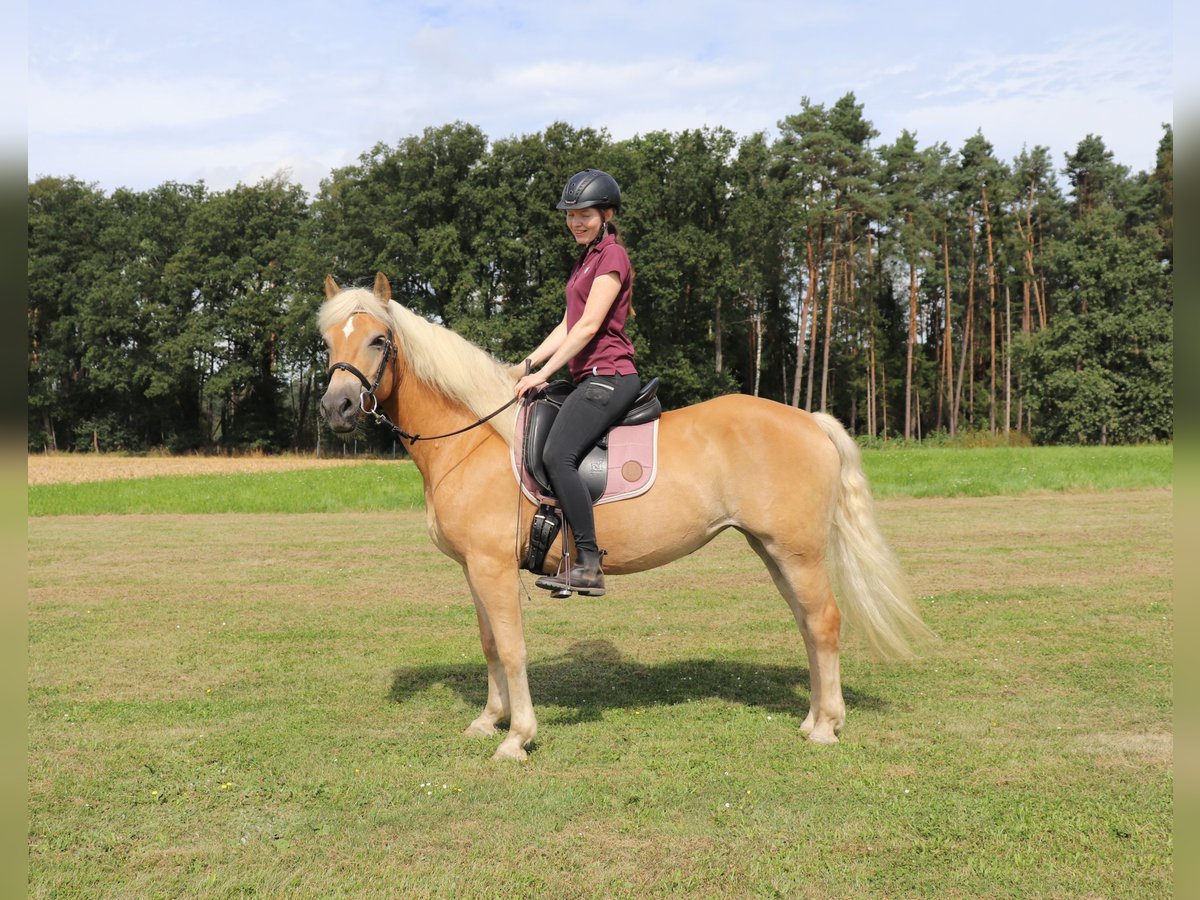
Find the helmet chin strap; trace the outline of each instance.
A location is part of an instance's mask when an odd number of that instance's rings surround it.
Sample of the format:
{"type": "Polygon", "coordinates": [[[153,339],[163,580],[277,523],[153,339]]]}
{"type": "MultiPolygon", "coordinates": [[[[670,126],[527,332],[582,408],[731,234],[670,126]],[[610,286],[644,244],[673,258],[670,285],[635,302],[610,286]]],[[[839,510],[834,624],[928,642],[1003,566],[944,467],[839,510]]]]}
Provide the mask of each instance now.
{"type": "Polygon", "coordinates": [[[597,235],[589,244],[589,246],[597,245],[608,233],[608,220],[603,220],[597,235]]]}

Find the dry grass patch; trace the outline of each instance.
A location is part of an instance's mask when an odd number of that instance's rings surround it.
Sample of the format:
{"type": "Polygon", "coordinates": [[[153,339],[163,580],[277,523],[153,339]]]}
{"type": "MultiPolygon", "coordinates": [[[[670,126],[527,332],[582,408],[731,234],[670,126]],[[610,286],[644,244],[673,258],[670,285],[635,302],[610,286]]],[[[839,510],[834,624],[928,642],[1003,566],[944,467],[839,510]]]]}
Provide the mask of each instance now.
{"type": "Polygon", "coordinates": [[[351,458],[320,458],[303,455],[268,456],[264,455],[230,456],[154,456],[138,457],[109,454],[28,454],[27,459],[27,480],[30,485],[85,482],[167,476],[225,474],[240,473],[248,474],[353,465],[362,461],[351,458]]]}
{"type": "Polygon", "coordinates": [[[1173,735],[1164,733],[1107,733],[1094,736],[1081,742],[1085,751],[1095,755],[1100,764],[1127,767],[1151,766],[1169,769],[1173,760],[1173,735]]]}

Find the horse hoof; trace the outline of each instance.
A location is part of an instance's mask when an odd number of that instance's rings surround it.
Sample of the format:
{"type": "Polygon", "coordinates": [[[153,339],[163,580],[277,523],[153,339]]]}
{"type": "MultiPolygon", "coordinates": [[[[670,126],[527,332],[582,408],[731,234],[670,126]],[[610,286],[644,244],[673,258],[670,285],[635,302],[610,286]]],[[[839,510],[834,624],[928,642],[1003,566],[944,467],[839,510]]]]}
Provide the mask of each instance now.
{"type": "Polygon", "coordinates": [[[497,732],[495,725],[491,723],[477,719],[468,726],[463,733],[466,737],[489,737],[494,736],[497,732]]]}
{"type": "Polygon", "coordinates": [[[819,730],[815,730],[808,735],[808,741],[812,743],[826,745],[837,744],[839,740],[836,734],[831,729],[827,731],[819,730]]]}
{"type": "Polygon", "coordinates": [[[497,749],[492,758],[494,760],[503,760],[524,761],[528,759],[528,754],[522,746],[505,741],[497,749]]]}

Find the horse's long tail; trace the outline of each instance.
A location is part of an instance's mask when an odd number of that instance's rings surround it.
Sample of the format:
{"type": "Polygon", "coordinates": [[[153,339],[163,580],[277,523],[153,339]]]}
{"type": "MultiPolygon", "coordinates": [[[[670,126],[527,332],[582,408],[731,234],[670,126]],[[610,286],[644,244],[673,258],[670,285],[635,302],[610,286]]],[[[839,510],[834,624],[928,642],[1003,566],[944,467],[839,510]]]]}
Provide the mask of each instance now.
{"type": "Polygon", "coordinates": [[[862,629],[873,649],[884,657],[911,657],[914,642],[932,637],[911,600],[906,582],[897,560],[887,545],[879,529],[858,446],[837,419],[817,412],[813,419],[836,447],[841,461],[840,479],[830,536],[831,575],[841,610],[851,624],[862,629]]]}

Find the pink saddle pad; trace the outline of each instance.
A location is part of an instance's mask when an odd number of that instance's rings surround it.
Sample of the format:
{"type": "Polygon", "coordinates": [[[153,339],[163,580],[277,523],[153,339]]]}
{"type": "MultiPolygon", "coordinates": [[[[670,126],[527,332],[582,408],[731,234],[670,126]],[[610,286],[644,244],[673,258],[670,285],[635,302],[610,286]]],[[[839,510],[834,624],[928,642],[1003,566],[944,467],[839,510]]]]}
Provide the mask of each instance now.
{"type": "MultiPolygon", "coordinates": [[[[637,425],[615,427],[608,434],[608,464],[607,479],[604,492],[595,505],[613,502],[639,496],[651,488],[656,476],[659,419],[637,425]]],[[[553,500],[544,496],[536,482],[523,466],[523,451],[526,423],[526,417],[523,410],[517,417],[517,429],[510,458],[514,474],[525,496],[536,504],[553,500]]]]}

